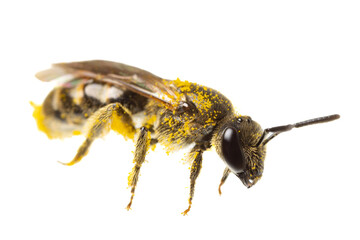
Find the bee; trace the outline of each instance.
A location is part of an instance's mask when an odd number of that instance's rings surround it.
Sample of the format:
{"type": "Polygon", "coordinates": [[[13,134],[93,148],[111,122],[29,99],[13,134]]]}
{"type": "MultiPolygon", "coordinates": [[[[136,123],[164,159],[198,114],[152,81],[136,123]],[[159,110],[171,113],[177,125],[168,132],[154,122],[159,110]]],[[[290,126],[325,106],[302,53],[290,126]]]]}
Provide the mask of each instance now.
{"type": "Polygon", "coordinates": [[[262,176],[267,143],[282,132],[314,124],[332,121],[341,117],[336,114],[317,118],[292,124],[263,129],[252,117],[236,114],[230,101],[218,91],[198,84],[185,81],[163,79],[147,71],[120,63],[98,60],[55,64],[50,69],[37,73],[36,77],[43,81],[51,81],[57,79],[62,83],[51,91],[40,106],[34,104],[34,114],[38,128],[50,138],[63,138],[84,133],[86,138],[71,161],[63,164],[69,166],[76,164],[88,153],[90,147],[94,140],[105,135],[112,130],[135,142],[134,165],[128,177],[128,184],[131,189],[131,196],[126,210],[131,208],[140,171],[148,151],[158,143],[164,145],[167,152],[171,152],[188,146],[192,147],[187,157],[190,164],[190,191],[188,201],[188,208],[181,214],[186,215],[191,209],[195,188],[195,184],[201,170],[203,153],[213,147],[226,165],[218,189],[221,196],[221,187],[225,182],[231,172],[236,175],[247,188],[254,186],[262,176]]]}

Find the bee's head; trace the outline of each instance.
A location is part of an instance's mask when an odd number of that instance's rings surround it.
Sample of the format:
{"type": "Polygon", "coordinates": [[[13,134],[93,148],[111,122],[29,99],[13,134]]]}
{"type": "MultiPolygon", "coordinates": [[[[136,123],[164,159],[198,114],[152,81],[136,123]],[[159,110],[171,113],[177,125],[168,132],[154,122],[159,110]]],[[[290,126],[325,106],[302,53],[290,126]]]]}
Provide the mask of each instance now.
{"type": "Polygon", "coordinates": [[[265,155],[266,155],[266,144],[282,132],[286,132],[296,128],[332,121],[340,118],[339,114],[332,115],[316,118],[296,123],[269,128],[262,130],[260,125],[247,116],[238,116],[225,119],[219,125],[212,140],[212,145],[215,146],[217,151],[227,166],[243,183],[248,188],[254,185],[261,177],[263,172],[265,155]],[[270,132],[272,134],[267,137],[270,132]]]}
{"type": "Polygon", "coordinates": [[[219,127],[213,138],[213,145],[216,146],[216,150],[227,166],[242,182],[248,188],[254,185],[262,176],[264,165],[264,161],[266,153],[265,146],[258,144],[262,137],[263,131],[259,124],[247,116],[236,116],[223,122],[219,127]]]}

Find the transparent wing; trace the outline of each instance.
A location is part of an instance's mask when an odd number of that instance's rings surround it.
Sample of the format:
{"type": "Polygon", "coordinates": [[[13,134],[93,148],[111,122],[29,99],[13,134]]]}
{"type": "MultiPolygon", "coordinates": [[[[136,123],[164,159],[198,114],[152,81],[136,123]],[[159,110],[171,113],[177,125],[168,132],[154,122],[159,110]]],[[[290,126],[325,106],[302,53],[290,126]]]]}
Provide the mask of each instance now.
{"type": "Polygon", "coordinates": [[[58,80],[66,82],[78,78],[84,78],[93,79],[100,82],[109,83],[119,87],[139,94],[157,101],[172,109],[175,108],[174,103],[181,101],[187,101],[184,99],[178,99],[182,97],[177,92],[175,87],[170,82],[142,69],[119,63],[109,61],[97,60],[54,64],[51,68],[40,72],[36,74],[37,78],[43,81],[49,81],[58,80]]]}

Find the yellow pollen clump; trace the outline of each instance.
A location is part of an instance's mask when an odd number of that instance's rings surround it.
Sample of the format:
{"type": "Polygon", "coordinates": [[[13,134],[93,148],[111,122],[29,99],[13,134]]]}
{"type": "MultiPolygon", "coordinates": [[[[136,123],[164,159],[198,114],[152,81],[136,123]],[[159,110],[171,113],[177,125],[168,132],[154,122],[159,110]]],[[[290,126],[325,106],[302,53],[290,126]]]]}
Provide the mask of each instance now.
{"type": "Polygon", "coordinates": [[[40,105],[36,105],[35,103],[31,102],[30,103],[33,108],[34,108],[33,117],[35,118],[37,125],[38,129],[46,134],[49,139],[51,139],[53,138],[51,134],[50,133],[49,129],[45,126],[44,122],[45,118],[45,116],[42,110],[42,106],[40,105]]]}
{"type": "Polygon", "coordinates": [[[126,140],[129,139],[134,139],[135,131],[133,127],[129,124],[128,124],[123,121],[121,116],[119,116],[114,112],[112,117],[113,117],[111,124],[111,129],[118,133],[119,134],[123,135],[126,140]]]}
{"type": "Polygon", "coordinates": [[[81,135],[82,133],[82,132],[78,130],[75,130],[71,133],[74,135],[81,135]]]}

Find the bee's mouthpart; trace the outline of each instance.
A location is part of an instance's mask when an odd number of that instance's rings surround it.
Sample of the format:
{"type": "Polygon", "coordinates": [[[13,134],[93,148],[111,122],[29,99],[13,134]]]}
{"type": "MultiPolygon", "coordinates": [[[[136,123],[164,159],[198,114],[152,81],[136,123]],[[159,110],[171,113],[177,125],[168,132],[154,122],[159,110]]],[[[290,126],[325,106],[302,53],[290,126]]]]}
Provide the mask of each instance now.
{"type": "Polygon", "coordinates": [[[249,188],[253,185],[251,179],[250,180],[245,172],[241,172],[239,173],[235,173],[236,176],[241,180],[245,187],[246,186],[248,188],[249,188]]]}

